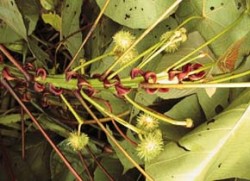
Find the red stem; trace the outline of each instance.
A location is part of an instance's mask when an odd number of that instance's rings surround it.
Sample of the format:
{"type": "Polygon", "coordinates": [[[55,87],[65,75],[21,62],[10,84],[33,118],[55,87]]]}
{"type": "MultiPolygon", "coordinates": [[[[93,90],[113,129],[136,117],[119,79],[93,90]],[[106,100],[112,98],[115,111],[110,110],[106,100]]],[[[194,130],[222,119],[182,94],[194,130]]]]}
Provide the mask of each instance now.
{"type": "Polygon", "coordinates": [[[86,146],[86,148],[96,163],[97,165],[103,172],[108,178],[110,181],[114,181],[114,179],[103,166],[97,159],[93,153],[89,146],[86,146]]]}
{"type": "Polygon", "coordinates": [[[14,65],[24,76],[27,81],[31,81],[32,79],[31,75],[21,66],[18,62],[8,51],[4,46],[0,44],[0,49],[3,53],[14,65]]]}
{"type": "Polygon", "coordinates": [[[22,107],[21,110],[21,128],[22,142],[22,159],[25,160],[25,124],[24,115],[24,111],[22,107]]]}
{"type": "Polygon", "coordinates": [[[50,144],[55,151],[74,176],[75,176],[78,181],[83,181],[83,180],[73,167],[71,165],[67,159],[57,147],[50,138],[42,127],[36,119],[29,110],[24,104],[14,91],[7,81],[3,79],[1,79],[1,82],[2,84],[10,93],[16,100],[20,105],[22,108],[29,116],[39,130],[45,138],[50,144]]]}
{"type": "Polygon", "coordinates": [[[78,154],[83,166],[86,171],[88,176],[89,176],[90,181],[94,181],[90,172],[88,168],[88,164],[87,163],[83,157],[82,153],[79,151],[78,150],[78,154]]]}

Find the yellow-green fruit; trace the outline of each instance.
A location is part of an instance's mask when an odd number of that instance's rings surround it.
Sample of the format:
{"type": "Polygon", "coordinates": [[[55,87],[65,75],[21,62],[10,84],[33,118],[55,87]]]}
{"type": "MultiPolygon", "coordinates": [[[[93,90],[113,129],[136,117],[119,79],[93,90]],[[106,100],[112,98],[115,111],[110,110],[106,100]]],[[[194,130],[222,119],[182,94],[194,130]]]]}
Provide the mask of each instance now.
{"type": "Polygon", "coordinates": [[[70,133],[70,134],[68,138],[68,145],[70,145],[75,151],[79,151],[81,150],[88,144],[89,138],[85,133],[81,133],[79,135],[77,132],[74,132],[70,133]]]}

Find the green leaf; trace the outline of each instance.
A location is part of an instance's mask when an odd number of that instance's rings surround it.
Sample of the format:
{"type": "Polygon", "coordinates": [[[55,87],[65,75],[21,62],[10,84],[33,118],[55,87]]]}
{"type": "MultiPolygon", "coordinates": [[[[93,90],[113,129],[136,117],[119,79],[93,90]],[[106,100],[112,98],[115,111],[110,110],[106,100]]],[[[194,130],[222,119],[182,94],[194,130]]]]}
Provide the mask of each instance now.
{"type": "MultiPolygon", "coordinates": [[[[190,30],[198,30],[205,39],[208,40],[212,38],[217,34],[222,31],[231,24],[244,13],[245,7],[241,0],[220,0],[222,1],[212,0],[207,1],[205,0],[187,0],[182,2],[176,14],[177,16],[182,22],[189,17],[193,16],[197,16],[197,15],[203,18],[199,20],[194,20],[186,25],[190,30]]],[[[229,46],[234,42],[238,40],[244,36],[249,32],[250,18],[246,13],[241,20],[233,29],[233,30],[227,33],[215,42],[212,43],[211,46],[214,53],[218,56],[222,55],[229,46]]]]}
{"type": "Polygon", "coordinates": [[[40,3],[43,8],[47,10],[54,10],[56,5],[57,5],[58,1],[59,0],[40,0],[40,3]]]}
{"type": "MultiPolygon", "coordinates": [[[[158,42],[162,34],[166,32],[166,28],[167,30],[174,29],[177,25],[177,24],[176,20],[172,18],[168,18],[159,24],[155,29],[151,31],[152,32],[135,47],[139,54],[148,48],[153,44],[158,42]]],[[[102,59],[102,60],[95,63],[91,65],[91,74],[102,73],[110,66],[115,62],[115,58],[114,56],[110,56],[108,57],[102,59]]],[[[120,78],[121,77],[128,77],[133,66],[134,67],[137,63],[134,64],[129,66],[119,73],[120,78]]],[[[138,38],[143,32],[142,30],[135,30],[128,28],[124,27],[123,30],[128,31],[133,35],[138,38]]],[[[155,64],[152,60],[152,64],[149,64],[145,69],[147,68],[151,70],[154,70],[155,66],[157,66],[157,64],[155,64]]],[[[110,52],[114,47],[114,43],[111,43],[104,53],[106,53],[110,52]]],[[[113,69],[114,71],[118,69],[122,66],[125,65],[121,63],[113,69]]],[[[100,42],[95,42],[98,43],[100,42]]]]}
{"type": "MultiPolygon", "coordinates": [[[[0,118],[0,124],[6,125],[19,122],[21,121],[21,115],[19,114],[11,114],[9,115],[1,115],[0,118]]],[[[29,118],[29,116],[25,114],[24,116],[24,120],[25,119],[29,118]]]]}
{"type": "Polygon", "coordinates": [[[249,154],[250,144],[246,140],[250,139],[249,129],[250,123],[249,119],[250,115],[249,97],[242,96],[238,98],[239,104],[241,101],[241,104],[233,108],[227,110],[203,124],[179,140],[179,146],[175,143],[172,142],[166,145],[162,154],[150,163],[146,165],[146,171],[153,176],[156,181],[175,180],[200,180],[215,180],[234,177],[241,178],[250,179],[250,174],[248,170],[250,166],[250,158],[249,154]]]}
{"type": "Polygon", "coordinates": [[[26,136],[26,141],[25,146],[26,156],[24,161],[21,157],[20,144],[19,145],[16,141],[12,147],[5,148],[5,152],[2,152],[3,149],[0,149],[0,157],[3,157],[8,159],[4,159],[4,160],[9,161],[9,162],[4,164],[5,168],[2,169],[1,166],[3,162],[1,162],[0,167],[5,173],[3,175],[0,170],[1,175],[0,180],[2,181],[11,179],[9,173],[5,171],[8,169],[5,164],[8,164],[11,168],[14,173],[13,174],[17,180],[33,181],[36,180],[49,180],[50,178],[49,161],[49,156],[51,151],[51,147],[50,147],[48,142],[44,140],[44,139],[41,135],[41,134],[32,133],[28,133],[26,136]],[[6,175],[8,179],[4,179],[5,174],[6,175]],[[6,156],[7,153],[8,157],[8,158],[6,156]]]}
{"type": "MultiPolygon", "coordinates": [[[[174,30],[178,25],[178,24],[175,18],[170,17],[164,20],[155,27],[142,41],[140,41],[136,47],[139,53],[145,50],[151,46],[159,42],[162,34],[163,34],[168,31],[174,30]]],[[[132,33],[134,36],[139,37],[143,32],[143,30],[141,29],[133,29],[125,27],[123,29],[132,33]]],[[[150,67],[150,70],[152,70],[152,67],[150,67]]]]}
{"type": "Polygon", "coordinates": [[[15,2],[17,2],[17,5],[21,12],[24,20],[24,23],[26,27],[28,35],[29,35],[35,30],[37,23],[37,22],[39,18],[39,5],[37,0],[19,0],[15,2]]]}
{"type": "MultiPolygon", "coordinates": [[[[91,55],[90,59],[91,58],[94,58],[101,55],[107,48],[112,41],[112,37],[118,30],[118,29],[120,26],[108,18],[104,16],[103,16],[101,21],[98,24],[91,37],[87,43],[86,46],[85,51],[86,49],[86,54],[91,55]]],[[[91,13],[92,14],[93,14],[92,10],[91,13]]],[[[94,7],[96,7],[95,5],[94,7]]]]}
{"type": "MultiPolygon", "coordinates": [[[[63,39],[74,33],[80,29],[80,20],[79,22],[81,10],[83,0],[74,1],[70,0],[64,0],[62,7],[61,16],[62,20],[61,35],[61,39],[63,39]]],[[[69,38],[68,37],[64,43],[65,47],[67,48],[71,55],[72,56],[74,56],[79,48],[82,42],[82,35],[81,32],[78,33],[74,35],[69,38]]],[[[84,53],[82,49],[77,59],[78,60],[83,57],[83,55],[84,53]]]]}
{"type": "MultiPolygon", "coordinates": [[[[123,168],[123,173],[127,172],[129,169],[134,168],[134,166],[124,155],[110,139],[108,137],[108,142],[110,143],[112,147],[115,151],[117,156],[122,164],[124,169],[123,168]]],[[[122,140],[124,141],[117,141],[124,149],[138,164],[142,164],[142,160],[138,157],[135,150],[135,146],[134,146],[129,142],[126,140],[122,140]]],[[[135,140],[135,139],[131,132],[129,130],[127,136],[133,140],[135,140]]],[[[108,129],[111,133],[112,133],[110,129],[108,129]]]]}
{"type": "MultiPolygon", "coordinates": [[[[123,167],[118,159],[108,157],[104,157],[100,162],[105,169],[111,176],[117,180],[122,176],[123,167]]],[[[97,168],[94,173],[94,180],[99,181],[109,181],[108,177],[105,174],[100,168],[101,167],[97,167],[97,168]]]]}
{"type": "Polygon", "coordinates": [[[47,61],[50,60],[49,55],[43,50],[38,46],[38,43],[34,38],[30,37],[28,39],[28,46],[33,55],[36,59],[35,63],[36,65],[36,67],[42,67],[47,68],[47,61]]]}
{"type": "Polygon", "coordinates": [[[4,21],[0,20],[0,35],[1,33],[0,39],[0,43],[12,43],[16,41],[21,39],[20,35],[17,34],[11,27],[7,25],[4,21]]]}
{"type": "MultiPolygon", "coordinates": [[[[155,1],[147,0],[111,0],[107,8],[104,13],[110,18],[115,21],[122,25],[124,25],[134,29],[139,28],[146,28],[148,27],[156,21],[166,10],[168,8],[176,1],[172,0],[153,0],[155,1]]],[[[96,1],[100,8],[102,8],[105,2],[105,0],[96,0],[96,1]]]]}
{"type": "MultiPolygon", "coordinates": [[[[76,179],[75,178],[59,157],[53,150],[50,157],[51,181],[56,181],[58,180],[63,181],[73,181],[76,179]]],[[[66,157],[67,159],[75,169],[79,175],[84,179],[82,180],[88,180],[88,176],[79,158],[79,156],[76,151],[75,151],[67,144],[68,140],[66,139],[57,145],[58,147],[66,157]]],[[[94,161],[89,153],[85,148],[81,152],[88,166],[88,169],[93,170],[94,161]]],[[[96,155],[96,154],[100,154],[100,150],[91,142],[89,142],[88,145],[93,153],[96,155]]]]}
{"type": "Polygon", "coordinates": [[[27,39],[27,31],[24,23],[23,18],[14,0],[1,0],[0,3],[0,20],[4,21],[11,29],[15,31],[18,35],[24,39],[27,39]]]}
{"type": "Polygon", "coordinates": [[[60,31],[61,29],[61,17],[59,15],[52,13],[43,13],[42,16],[43,21],[46,23],[51,25],[55,30],[60,31]]]}
{"type": "Polygon", "coordinates": [[[221,112],[227,105],[228,107],[229,89],[217,89],[216,93],[210,98],[204,89],[200,89],[197,93],[197,94],[199,101],[200,104],[206,116],[207,120],[211,119],[213,117],[217,114],[221,112]]]}
{"type": "Polygon", "coordinates": [[[69,136],[69,132],[70,128],[66,128],[66,126],[62,125],[63,124],[58,121],[59,122],[54,122],[51,120],[50,120],[48,115],[44,114],[43,114],[38,117],[38,120],[45,130],[46,129],[47,129],[54,132],[59,135],[63,137],[67,137],[69,136]]]}
{"type": "MultiPolygon", "coordinates": [[[[164,113],[166,115],[174,119],[179,120],[184,120],[187,118],[191,118],[194,122],[194,126],[196,126],[200,124],[203,117],[197,96],[197,95],[193,94],[195,95],[191,95],[183,99],[172,107],[168,112],[164,113]]],[[[171,125],[163,123],[162,123],[160,127],[163,133],[163,136],[171,140],[177,140],[182,136],[189,131],[191,130],[186,128],[180,127],[178,127],[171,125]]]]}

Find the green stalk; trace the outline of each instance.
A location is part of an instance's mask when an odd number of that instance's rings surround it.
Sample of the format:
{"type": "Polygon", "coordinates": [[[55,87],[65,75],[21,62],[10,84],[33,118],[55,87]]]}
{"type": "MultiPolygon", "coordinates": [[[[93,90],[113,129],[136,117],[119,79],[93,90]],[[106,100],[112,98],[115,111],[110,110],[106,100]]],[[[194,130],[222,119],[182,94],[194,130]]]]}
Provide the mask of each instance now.
{"type": "MultiPolygon", "coordinates": [[[[170,44],[174,42],[172,42],[170,43],[170,42],[166,44],[165,45],[163,44],[168,40],[166,40],[162,42],[161,43],[158,48],[163,45],[165,46],[162,47],[158,50],[157,51],[153,51],[153,53],[148,56],[142,63],[138,65],[138,69],[139,68],[141,69],[143,67],[154,58],[160,53],[168,47],[169,45],[170,44]]],[[[192,20],[196,19],[200,19],[203,17],[197,16],[193,16],[191,17],[186,20],[176,28],[173,31],[173,32],[176,31],[186,24],[192,20]]]]}
{"type": "Polygon", "coordinates": [[[108,56],[112,56],[113,55],[113,51],[112,51],[110,52],[109,52],[100,56],[97,57],[88,61],[77,67],[72,70],[75,71],[76,71],[80,69],[85,67],[86,66],[98,61],[108,56]]]}
{"type": "MultiPolygon", "coordinates": [[[[141,167],[127,152],[117,141],[114,137],[105,127],[95,115],[82,98],[81,100],[79,100],[83,106],[92,117],[97,123],[107,136],[121,152],[122,153],[123,153],[126,158],[141,172],[141,174],[145,176],[147,180],[152,181],[153,181],[153,178],[145,172],[145,170],[141,168],[141,167]]],[[[81,91],[81,96],[84,98],[89,98],[87,95],[82,92],[81,91]]],[[[88,100],[86,101],[90,102],[88,100]]]]}
{"type": "Polygon", "coordinates": [[[223,82],[238,78],[245,76],[250,74],[250,70],[237,74],[232,74],[229,76],[228,76],[214,80],[208,82],[210,83],[216,83],[223,82]]]}
{"type": "Polygon", "coordinates": [[[91,28],[83,41],[76,53],[72,59],[67,67],[66,66],[65,72],[67,72],[70,68],[71,66],[74,62],[81,51],[81,50],[87,42],[88,40],[91,36],[99,22],[101,18],[104,13],[104,12],[108,6],[108,5],[110,2],[110,0],[106,0],[99,14],[91,28]]]}
{"type": "MultiPolygon", "coordinates": [[[[176,0],[160,17],[148,28],[141,34],[129,48],[125,51],[122,56],[118,58],[114,64],[113,64],[106,70],[105,74],[108,75],[115,67],[125,56],[128,52],[132,50],[143,38],[151,31],[168,15],[183,1],[181,0],[176,0]]],[[[107,78],[109,79],[113,78],[114,74],[112,74],[107,78]]]]}
{"type": "Polygon", "coordinates": [[[150,109],[147,107],[145,107],[133,101],[129,96],[126,95],[124,96],[126,100],[130,103],[136,108],[154,117],[167,123],[169,123],[175,125],[184,126],[189,128],[193,126],[193,121],[191,119],[187,119],[184,121],[178,121],[165,116],[159,113],[154,111],[155,110],[150,109]]]}
{"type": "Polygon", "coordinates": [[[81,125],[85,122],[81,119],[81,118],[76,112],[74,109],[64,96],[63,94],[60,94],[60,97],[67,106],[76,119],[80,126],[81,125]]]}
{"type": "Polygon", "coordinates": [[[201,49],[205,47],[219,38],[227,32],[237,25],[242,18],[244,16],[240,16],[240,17],[225,29],[221,32],[209,40],[205,43],[203,44],[195,50],[190,53],[184,57],[182,58],[171,66],[166,69],[166,73],[167,72],[171,69],[177,69],[176,66],[177,66],[189,57],[193,55],[197,52],[201,50],[201,49]]]}
{"type": "Polygon", "coordinates": [[[165,47],[167,47],[171,44],[173,43],[171,42],[169,42],[164,45],[158,50],[154,53],[148,58],[143,61],[139,66],[138,64],[138,68],[141,69],[154,58],[159,54],[167,48],[165,47]]]}
{"type": "Polygon", "coordinates": [[[131,130],[138,134],[142,134],[143,132],[143,131],[132,125],[127,122],[119,117],[109,112],[104,108],[101,106],[88,96],[81,90],[80,93],[85,100],[86,100],[99,110],[101,112],[110,117],[114,119],[119,123],[131,130]]]}
{"type": "Polygon", "coordinates": [[[145,83],[141,84],[141,87],[144,88],[173,88],[180,89],[201,88],[241,88],[250,87],[250,81],[248,84],[248,82],[246,83],[212,83],[195,83],[171,84],[155,84],[145,83]]]}
{"type": "Polygon", "coordinates": [[[198,55],[185,61],[181,63],[173,69],[176,69],[174,70],[178,69],[191,62],[198,59],[199,59],[203,58],[207,55],[201,54],[199,55],[198,55]]]}
{"type": "Polygon", "coordinates": [[[160,43],[157,43],[151,47],[136,57],[129,62],[120,67],[120,68],[111,74],[108,78],[109,79],[111,79],[120,72],[124,69],[130,65],[134,63],[145,55],[149,53],[157,47],[158,47],[160,43]]]}

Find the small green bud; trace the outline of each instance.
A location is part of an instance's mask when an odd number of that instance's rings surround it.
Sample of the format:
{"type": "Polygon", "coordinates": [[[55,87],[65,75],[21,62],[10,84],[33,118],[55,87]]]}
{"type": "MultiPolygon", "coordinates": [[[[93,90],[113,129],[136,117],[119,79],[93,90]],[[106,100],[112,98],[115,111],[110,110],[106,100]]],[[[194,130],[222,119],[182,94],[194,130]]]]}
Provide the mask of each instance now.
{"type": "Polygon", "coordinates": [[[117,32],[113,37],[114,42],[118,50],[123,51],[123,52],[129,48],[133,43],[135,39],[135,38],[130,32],[121,30],[122,31],[117,32]]]}
{"type": "Polygon", "coordinates": [[[68,141],[68,145],[69,145],[74,149],[72,150],[78,151],[82,150],[88,143],[89,141],[89,137],[84,133],[80,133],[80,135],[76,132],[72,132],[67,139],[68,141]]]}
{"type": "Polygon", "coordinates": [[[138,145],[136,149],[138,153],[137,153],[140,158],[143,159],[144,159],[145,162],[147,162],[153,159],[160,154],[163,150],[164,142],[163,144],[162,134],[160,130],[155,130],[154,132],[150,132],[144,136],[141,140],[141,141],[138,145]]]}
{"type": "Polygon", "coordinates": [[[157,128],[158,128],[159,123],[157,118],[154,117],[150,115],[143,113],[144,114],[140,114],[137,118],[137,127],[143,130],[147,131],[151,131],[156,129],[157,128]]]}

